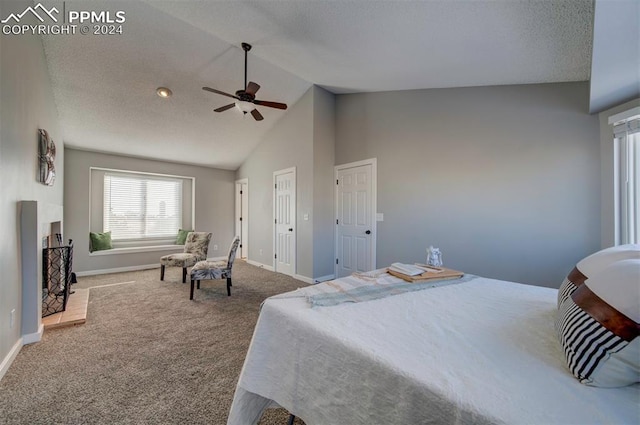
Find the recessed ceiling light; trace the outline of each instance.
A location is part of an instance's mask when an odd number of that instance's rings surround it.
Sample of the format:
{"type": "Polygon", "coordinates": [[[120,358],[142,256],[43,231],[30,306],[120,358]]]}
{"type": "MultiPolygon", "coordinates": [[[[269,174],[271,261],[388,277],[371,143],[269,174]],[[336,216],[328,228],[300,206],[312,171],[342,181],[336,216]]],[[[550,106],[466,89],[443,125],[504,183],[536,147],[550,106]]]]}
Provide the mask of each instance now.
{"type": "Polygon", "coordinates": [[[161,87],[157,88],[156,92],[159,97],[166,98],[170,97],[172,95],[172,91],[168,88],[164,87],[161,87]]]}

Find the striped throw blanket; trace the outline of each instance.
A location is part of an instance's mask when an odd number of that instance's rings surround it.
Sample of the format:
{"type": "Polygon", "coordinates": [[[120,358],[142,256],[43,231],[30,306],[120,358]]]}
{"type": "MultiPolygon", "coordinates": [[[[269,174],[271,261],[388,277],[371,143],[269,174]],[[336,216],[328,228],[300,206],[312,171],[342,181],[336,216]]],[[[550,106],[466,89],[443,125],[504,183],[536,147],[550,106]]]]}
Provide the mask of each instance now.
{"type": "Polygon", "coordinates": [[[444,280],[432,280],[421,282],[409,283],[385,273],[383,273],[376,277],[364,275],[353,275],[349,277],[323,283],[324,287],[315,286],[317,293],[307,295],[307,298],[312,307],[320,307],[333,306],[345,303],[356,303],[379,299],[408,292],[418,291],[430,288],[466,282],[476,278],[476,276],[467,274],[460,278],[444,280]],[[359,285],[354,284],[354,279],[365,283],[359,285]]]}

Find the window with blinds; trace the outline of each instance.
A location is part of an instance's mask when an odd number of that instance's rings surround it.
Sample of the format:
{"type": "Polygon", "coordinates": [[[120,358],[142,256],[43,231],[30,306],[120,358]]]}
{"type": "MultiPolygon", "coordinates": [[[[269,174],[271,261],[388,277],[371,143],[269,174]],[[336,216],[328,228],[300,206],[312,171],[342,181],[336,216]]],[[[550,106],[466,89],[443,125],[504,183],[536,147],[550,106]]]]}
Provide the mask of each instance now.
{"type": "Polygon", "coordinates": [[[183,179],[131,173],[118,173],[106,172],[104,176],[103,201],[103,231],[112,231],[112,240],[120,241],[175,237],[178,231],[182,227],[183,207],[183,179]]]}
{"type": "Polygon", "coordinates": [[[619,239],[620,244],[640,243],[640,116],[636,115],[614,124],[614,134],[617,153],[616,161],[618,178],[617,187],[617,200],[619,239]]]}

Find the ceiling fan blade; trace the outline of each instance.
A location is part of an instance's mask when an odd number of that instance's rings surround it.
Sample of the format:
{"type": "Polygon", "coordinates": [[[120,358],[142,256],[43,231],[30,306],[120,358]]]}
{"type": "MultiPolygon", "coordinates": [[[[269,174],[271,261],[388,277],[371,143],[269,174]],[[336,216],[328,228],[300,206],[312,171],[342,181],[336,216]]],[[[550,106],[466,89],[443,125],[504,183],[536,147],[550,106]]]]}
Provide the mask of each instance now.
{"type": "Polygon", "coordinates": [[[245,91],[248,94],[255,95],[258,90],[260,89],[260,85],[254,82],[249,82],[245,91]]]}
{"type": "Polygon", "coordinates": [[[253,103],[257,105],[270,107],[273,108],[285,110],[287,109],[287,105],[283,103],[273,102],[272,101],[254,100],[253,103]]]}
{"type": "Polygon", "coordinates": [[[240,99],[237,96],[226,93],[212,88],[206,87],[202,87],[203,90],[222,95],[236,99],[240,99]]]}
{"type": "Polygon", "coordinates": [[[264,119],[264,118],[257,109],[253,109],[251,112],[251,114],[254,118],[256,121],[260,121],[264,119]]]}
{"type": "Polygon", "coordinates": [[[218,108],[213,110],[216,112],[223,112],[234,107],[235,105],[235,103],[232,103],[218,108]]]}

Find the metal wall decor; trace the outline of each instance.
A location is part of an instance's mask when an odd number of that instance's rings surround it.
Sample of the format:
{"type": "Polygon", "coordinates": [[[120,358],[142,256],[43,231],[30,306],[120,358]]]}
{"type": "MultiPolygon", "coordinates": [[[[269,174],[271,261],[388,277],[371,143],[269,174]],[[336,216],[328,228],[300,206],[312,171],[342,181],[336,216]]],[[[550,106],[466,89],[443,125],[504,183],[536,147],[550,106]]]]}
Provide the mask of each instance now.
{"type": "Polygon", "coordinates": [[[55,179],[55,167],[54,163],[56,152],[56,148],[54,142],[50,138],[46,130],[42,129],[39,129],[39,170],[38,181],[48,186],[53,186],[55,179]]]}

